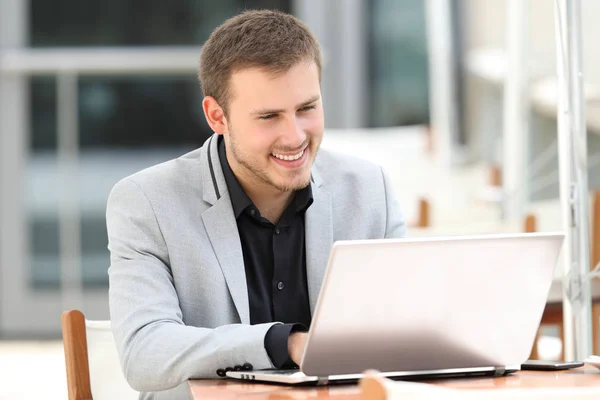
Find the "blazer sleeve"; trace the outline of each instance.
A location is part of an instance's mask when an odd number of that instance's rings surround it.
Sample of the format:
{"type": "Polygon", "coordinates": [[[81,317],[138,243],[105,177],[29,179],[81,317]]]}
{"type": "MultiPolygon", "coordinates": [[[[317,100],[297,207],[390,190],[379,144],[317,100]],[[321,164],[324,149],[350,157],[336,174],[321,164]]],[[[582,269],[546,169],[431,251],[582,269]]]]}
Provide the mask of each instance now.
{"type": "Polygon", "coordinates": [[[406,222],[398,201],[396,197],[389,177],[385,171],[381,169],[386,200],[386,225],[385,238],[400,238],[405,237],[407,233],[406,222]]]}
{"type": "Polygon", "coordinates": [[[109,300],[112,328],[123,372],[131,387],[139,391],[161,391],[175,387],[191,378],[217,378],[217,370],[249,363],[256,369],[272,368],[273,366],[264,346],[265,336],[273,324],[246,325],[242,324],[227,325],[212,329],[184,325],[183,318],[169,265],[169,253],[150,202],[134,180],[127,178],[115,185],[109,197],[107,208],[108,245],[110,252],[109,285],[109,300]]]}

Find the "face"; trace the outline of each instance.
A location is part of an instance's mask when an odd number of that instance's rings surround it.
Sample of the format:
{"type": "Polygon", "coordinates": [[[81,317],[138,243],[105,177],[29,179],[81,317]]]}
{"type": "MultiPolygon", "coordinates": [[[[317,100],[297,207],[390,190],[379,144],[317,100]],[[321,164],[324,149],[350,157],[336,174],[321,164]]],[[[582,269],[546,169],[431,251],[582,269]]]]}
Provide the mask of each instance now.
{"type": "Polygon", "coordinates": [[[257,68],[244,69],[232,75],[230,83],[230,99],[226,121],[227,131],[224,138],[229,162],[238,179],[245,188],[272,190],[286,192],[300,189],[309,185],[311,167],[317,154],[323,136],[324,124],[318,69],[314,63],[303,62],[296,65],[286,72],[274,75],[257,68]]]}

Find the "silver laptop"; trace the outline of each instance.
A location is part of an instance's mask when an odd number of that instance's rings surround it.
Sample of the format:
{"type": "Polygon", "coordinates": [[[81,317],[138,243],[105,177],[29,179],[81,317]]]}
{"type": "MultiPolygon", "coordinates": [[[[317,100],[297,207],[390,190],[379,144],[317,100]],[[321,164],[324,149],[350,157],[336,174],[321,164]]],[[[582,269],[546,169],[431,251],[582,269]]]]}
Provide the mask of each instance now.
{"type": "Polygon", "coordinates": [[[403,379],[426,378],[462,375],[501,375],[518,370],[530,353],[547,299],[559,253],[564,237],[563,233],[522,234],[346,241],[335,242],[332,248],[299,370],[229,371],[226,376],[239,379],[288,384],[322,384],[357,381],[366,369],[382,370],[384,376],[403,379]]]}

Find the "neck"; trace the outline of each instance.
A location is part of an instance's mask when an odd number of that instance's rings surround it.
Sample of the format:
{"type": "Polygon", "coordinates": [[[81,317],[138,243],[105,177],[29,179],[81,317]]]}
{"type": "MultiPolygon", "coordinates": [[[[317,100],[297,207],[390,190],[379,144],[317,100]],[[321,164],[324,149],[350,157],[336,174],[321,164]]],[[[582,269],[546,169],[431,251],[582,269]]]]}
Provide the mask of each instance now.
{"type": "Polygon", "coordinates": [[[257,186],[247,186],[242,183],[242,186],[263,217],[276,224],[285,210],[292,201],[294,197],[294,191],[283,192],[273,188],[267,188],[271,190],[266,190],[266,188],[257,186]]]}
{"type": "Polygon", "coordinates": [[[248,173],[236,161],[231,159],[229,153],[227,153],[227,158],[230,166],[235,176],[247,195],[258,209],[261,215],[273,223],[277,223],[283,213],[294,197],[295,191],[291,190],[287,191],[282,191],[257,178],[256,176],[248,173]]]}

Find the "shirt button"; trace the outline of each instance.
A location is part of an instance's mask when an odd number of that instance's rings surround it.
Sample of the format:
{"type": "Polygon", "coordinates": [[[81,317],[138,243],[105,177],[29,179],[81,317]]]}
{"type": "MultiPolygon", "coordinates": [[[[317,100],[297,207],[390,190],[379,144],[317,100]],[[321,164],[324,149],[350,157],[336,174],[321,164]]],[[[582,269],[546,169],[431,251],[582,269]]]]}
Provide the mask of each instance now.
{"type": "Polygon", "coordinates": [[[252,216],[255,216],[256,212],[256,210],[252,208],[253,209],[249,209],[251,210],[249,211],[252,216]]]}
{"type": "Polygon", "coordinates": [[[278,290],[283,290],[284,288],[284,284],[281,280],[280,282],[278,282],[277,286],[278,290]]]}
{"type": "Polygon", "coordinates": [[[280,230],[279,229],[275,229],[275,234],[278,235],[280,234],[280,230]]]}

